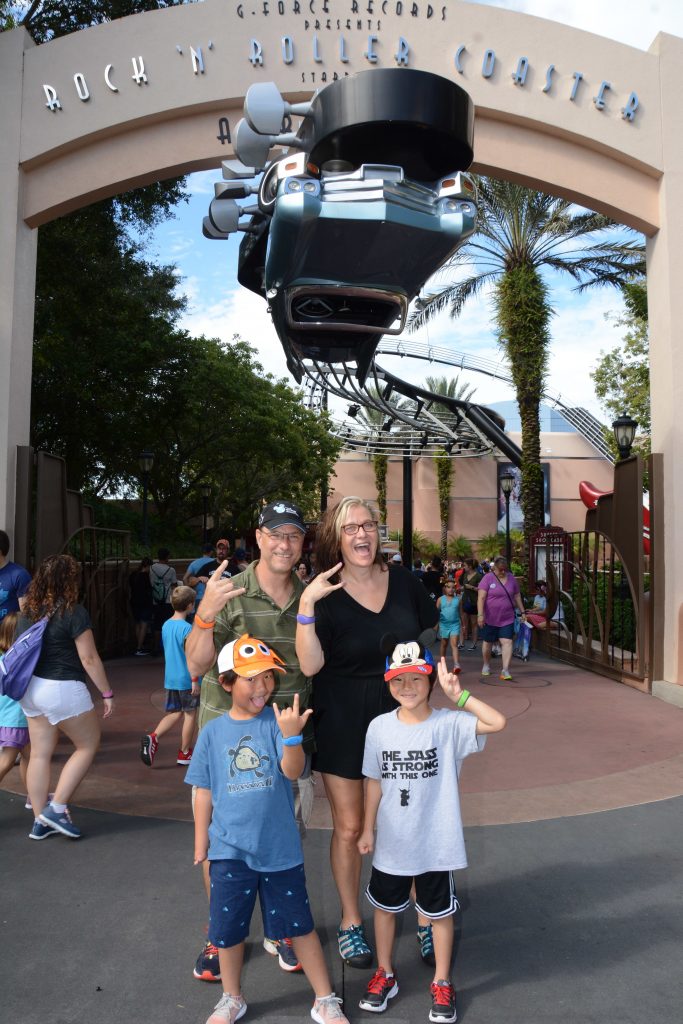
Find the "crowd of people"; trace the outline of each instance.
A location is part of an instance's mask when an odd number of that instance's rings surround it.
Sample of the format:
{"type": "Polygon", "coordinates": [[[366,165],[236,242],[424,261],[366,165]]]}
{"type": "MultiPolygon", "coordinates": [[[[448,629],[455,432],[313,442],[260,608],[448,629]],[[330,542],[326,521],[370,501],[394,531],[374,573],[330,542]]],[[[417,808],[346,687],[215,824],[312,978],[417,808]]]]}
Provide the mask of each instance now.
{"type": "MultiPolygon", "coordinates": [[[[247,1012],[241,985],[242,958],[256,897],[260,898],[266,949],[285,971],[304,971],[314,992],[311,1018],[322,1023],[347,1020],[332,987],[306,892],[303,843],[313,804],[313,771],[320,776],[331,811],[330,867],[339,900],[338,954],[349,967],[373,971],[360,1007],[382,1013],[399,990],[393,952],[396,918],[412,901],[416,908],[418,953],[434,970],[429,997],[431,1022],[455,1022],[455,992],[451,978],[453,917],[458,907],[452,872],[467,866],[456,784],[461,759],[484,748],[485,735],[505,728],[504,716],[461,686],[460,650],[482,648],[482,677],[490,676],[492,651],[500,644],[502,681],[509,681],[514,622],[527,616],[518,585],[502,555],[488,562],[414,564],[411,570],[382,554],[376,513],[366,501],[350,496],[326,512],[317,528],[314,561],[302,553],[307,528],[299,507],[283,499],[263,507],[256,532],[257,558],[250,563],[243,548],[231,554],[227,539],[205,545],[180,582],[164,548],[155,562],[145,557],[129,579],[138,657],[163,650],[166,700],[162,719],[140,741],[140,759],[151,769],[162,737],[180,726],[177,764],[187,766],[195,823],[195,862],[203,872],[210,929],[192,970],[198,980],[222,983],[223,994],[206,1024],[232,1024],[247,1012]],[[362,857],[372,855],[372,873],[365,895],[374,913],[374,943],[364,924],[360,898],[362,857]],[[437,681],[449,710],[432,708],[429,698],[437,681]],[[438,636],[441,650],[436,661],[430,650],[438,636]]],[[[0,613],[0,653],[33,621],[49,617],[40,658],[24,698],[12,709],[0,698],[0,779],[19,754],[35,819],[30,838],[80,837],[67,805],[93,760],[100,740],[100,724],[85,682],[88,676],[102,697],[104,718],[114,713],[114,697],[96,649],[88,611],[78,602],[80,566],[66,554],[44,560],[32,578],[8,561],[8,536],[0,531],[0,587],[11,576],[14,586],[0,613]],[[74,748],[50,794],[51,760],[60,732],[74,748]]],[[[544,587],[538,586],[533,615],[544,616],[544,587]]]]}

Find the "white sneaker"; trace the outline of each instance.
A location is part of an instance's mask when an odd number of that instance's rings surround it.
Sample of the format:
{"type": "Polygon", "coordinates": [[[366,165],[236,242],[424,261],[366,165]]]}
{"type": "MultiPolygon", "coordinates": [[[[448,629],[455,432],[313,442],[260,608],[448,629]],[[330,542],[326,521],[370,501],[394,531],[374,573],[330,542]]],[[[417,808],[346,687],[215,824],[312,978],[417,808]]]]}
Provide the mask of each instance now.
{"type": "Polygon", "coordinates": [[[337,1024],[349,1024],[348,1019],[341,1009],[342,1000],[332,992],[330,995],[316,1000],[310,1012],[311,1018],[319,1024],[330,1024],[330,1022],[337,1022],[337,1024]]]}
{"type": "Polygon", "coordinates": [[[489,665],[484,665],[481,671],[481,675],[482,677],[486,677],[491,675],[491,670],[489,665]]]}
{"type": "Polygon", "coordinates": [[[236,997],[224,992],[221,998],[210,1017],[207,1019],[206,1024],[233,1024],[246,1014],[247,1006],[246,1002],[241,995],[236,997]]]}

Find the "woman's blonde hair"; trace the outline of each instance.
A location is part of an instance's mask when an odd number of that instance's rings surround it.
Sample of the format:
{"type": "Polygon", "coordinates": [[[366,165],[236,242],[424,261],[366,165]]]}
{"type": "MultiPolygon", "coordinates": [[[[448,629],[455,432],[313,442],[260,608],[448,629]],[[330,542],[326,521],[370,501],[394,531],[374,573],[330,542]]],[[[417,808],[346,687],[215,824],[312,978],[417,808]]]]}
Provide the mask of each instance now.
{"type": "Polygon", "coordinates": [[[35,620],[45,615],[51,615],[58,609],[63,612],[71,610],[78,602],[81,565],[69,554],[52,555],[43,560],[28,588],[23,611],[29,618],[35,620]]]}
{"type": "MultiPolygon", "coordinates": [[[[343,499],[334,508],[326,510],[317,528],[316,534],[315,549],[316,562],[315,566],[316,572],[325,572],[341,561],[341,539],[342,527],[345,523],[349,509],[362,506],[367,512],[369,517],[377,523],[378,519],[376,510],[363,498],[356,496],[350,496],[343,499]]],[[[374,562],[384,569],[386,568],[382,555],[377,533],[377,547],[374,562]]],[[[331,582],[336,582],[336,576],[331,578],[331,582]]]]}

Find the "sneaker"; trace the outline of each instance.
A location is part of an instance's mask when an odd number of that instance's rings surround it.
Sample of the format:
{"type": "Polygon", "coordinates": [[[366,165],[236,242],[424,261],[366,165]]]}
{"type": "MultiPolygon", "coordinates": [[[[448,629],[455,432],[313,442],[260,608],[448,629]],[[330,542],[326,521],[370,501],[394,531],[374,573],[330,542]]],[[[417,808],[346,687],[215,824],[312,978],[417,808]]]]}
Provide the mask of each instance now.
{"type": "Polygon", "coordinates": [[[178,750],[177,759],[177,765],[190,765],[193,751],[193,748],[189,748],[186,752],[181,749],[178,750]]]}
{"type": "Polygon", "coordinates": [[[312,1019],[320,1024],[329,1024],[329,1022],[338,1022],[338,1024],[349,1024],[348,1019],[341,1009],[342,1000],[333,992],[328,996],[316,999],[310,1013],[312,1019]]]}
{"type": "Polygon", "coordinates": [[[418,926],[417,931],[417,940],[420,947],[420,954],[423,961],[430,966],[435,966],[435,956],[433,940],[433,932],[432,925],[429,924],[422,927],[418,926]]]}
{"type": "Polygon", "coordinates": [[[232,1024],[245,1015],[247,1009],[246,1002],[242,996],[233,996],[224,992],[213,1012],[207,1020],[205,1024],[232,1024]]]}
{"type": "Polygon", "coordinates": [[[457,644],[457,648],[460,650],[464,649],[465,645],[463,642],[457,644]]]}
{"type": "Polygon", "coordinates": [[[372,1012],[381,1013],[387,1009],[388,1000],[398,995],[399,988],[395,976],[386,974],[384,968],[378,967],[366,990],[365,994],[358,1004],[360,1008],[372,1012]]]}
{"type": "Polygon", "coordinates": [[[346,929],[338,929],[337,936],[340,957],[350,966],[357,968],[367,968],[372,964],[373,954],[367,942],[362,924],[358,925],[353,925],[346,929]]]}
{"type": "Polygon", "coordinates": [[[491,670],[489,665],[484,665],[482,668],[481,672],[481,676],[483,677],[487,677],[491,675],[491,670]]]}
{"type": "Polygon", "coordinates": [[[263,946],[268,953],[274,956],[278,956],[280,966],[284,971],[291,972],[302,971],[302,966],[298,959],[294,950],[291,938],[285,938],[278,940],[264,938],[263,946]]]}
{"type": "Polygon", "coordinates": [[[451,983],[445,980],[434,981],[431,986],[432,1006],[429,1015],[429,1020],[441,1024],[451,1024],[456,1021],[455,991],[451,983]]]}
{"type": "Polygon", "coordinates": [[[468,648],[469,651],[475,651],[477,647],[477,646],[476,642],[474,642],[470,644],[468,648]]]}
{"type": "Polygon", "coordinates": [[[158,741],[155,734],[145,734],[141,739],[140,752],[140,756],[144,764],[151,767],[158,748],[158,741]]]}
{"type": "Polygon", "coordinates": [[[494,657],[499,657],[501,654],[501,649],[499,644],[493,644],[491,650],[491,655],[494,657]]]}
{"type": "Polygon", "coordinates": [[[502,670],[500,674],[500,679],[503,681],[512,681],[512,676],[510,672],[506,670],[502,670]]]}
{"type": "Polygon", "coordinates": [[[142,657],[150,656],[150,652],[146,650],[142,649],[138,649],[135,653],[135,656],[142,657]]]}
{"type": "Polygon", "coordinates": [[[193,972],[194,977],[200,980],[211,982],[221,982],[221,976],[218,955],[218,949],[209,942],[206,942],[203,949],[197,959],[193,972]]]}
{"type": "Polygon", "coordinates": [[[48,826],[42,823],[39,819],[35,819],[31,831],[28,835],[29,838],[35,840],[41,840],[58,834],[57,830],[51,826],[48,826]]]}
{"type": "Polygon", "coordinates": [[[38,819],[42,824],[54,829],[72,839],[77,839],[81,837],[81,832],[73,823],[69,813],[68,808],[61,812],[56,812],[51,805],[47,805],[40,814],[38,819]]]}

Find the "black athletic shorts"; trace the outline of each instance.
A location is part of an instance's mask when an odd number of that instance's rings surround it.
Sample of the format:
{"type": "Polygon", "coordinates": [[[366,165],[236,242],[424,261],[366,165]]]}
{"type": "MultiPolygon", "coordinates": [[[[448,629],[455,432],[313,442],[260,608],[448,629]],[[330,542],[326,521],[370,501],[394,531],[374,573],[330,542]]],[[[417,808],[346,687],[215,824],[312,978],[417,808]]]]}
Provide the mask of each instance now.
{"type": "Polygon", "coordinates": [[[313,722],[316,750],[313,759],[313,770],[349,779],[359,780],[363,778],[362,768],[366,734],[370,722],[379,715],[393,710],[399,705],[391,695],[388,684],[381,677],[377,679],[345,680],[327,680],[323,683],[314,683],[313,694],[313,722]]]}
{"type": "Polygon", "coordinates": [[[366,895],[370,903],[377,908],[393,913],[400,913],[409,906],[411,886],[415,882],[415,905],[418,912],[431,919],[438,919],[453,915],[459,909],[452,872],[448,871],[427,872],[416,876],[397,876],[380,871],[373,866],[370,881],[366,890],[366,895]]]}

